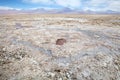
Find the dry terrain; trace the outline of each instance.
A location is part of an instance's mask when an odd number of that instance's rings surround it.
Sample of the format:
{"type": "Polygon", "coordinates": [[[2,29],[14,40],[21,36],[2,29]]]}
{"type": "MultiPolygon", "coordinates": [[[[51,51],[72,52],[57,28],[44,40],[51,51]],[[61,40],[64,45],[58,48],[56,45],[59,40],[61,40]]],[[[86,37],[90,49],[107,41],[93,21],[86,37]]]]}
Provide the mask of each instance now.
{"type": "Polygon", "coordinates": [[[0,15],[0,80],[120,80],[120,15],[82,15],[54,14],[46,14],[42,15],[38,14],[20,14],[16,15],[0,15]],[[61,40],[61,42],[58,41],[61,40]]]}

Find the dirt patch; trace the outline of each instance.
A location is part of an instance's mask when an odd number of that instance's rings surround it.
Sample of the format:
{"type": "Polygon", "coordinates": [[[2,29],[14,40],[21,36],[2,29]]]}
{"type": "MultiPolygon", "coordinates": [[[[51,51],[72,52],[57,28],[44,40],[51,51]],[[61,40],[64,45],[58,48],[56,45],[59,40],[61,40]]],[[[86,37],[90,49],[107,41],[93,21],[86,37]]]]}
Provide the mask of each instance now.
{"type": "Polygon", "coordinates": [[[63,44],[67,42],[66,39],[60,38],[62,39],[57,39],[56,44],[57,45],[65,45],[63,44]]]}

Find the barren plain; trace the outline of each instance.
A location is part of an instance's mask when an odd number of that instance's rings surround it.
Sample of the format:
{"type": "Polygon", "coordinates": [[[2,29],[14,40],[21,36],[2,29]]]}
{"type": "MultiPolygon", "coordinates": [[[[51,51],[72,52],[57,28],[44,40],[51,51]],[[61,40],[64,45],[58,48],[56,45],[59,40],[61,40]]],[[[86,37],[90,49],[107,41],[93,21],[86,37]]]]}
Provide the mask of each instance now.
{"type": "Polygon", "coordinates": [[[120,15],[82,15],[54,14],[46,14],[42,15],[38,14],[20,14],[16,15],[0,15],[0,80],[120,80],[120,15]],[[62,45],[56,45],[56,41],[59,39],[64,39],[65,41],[66,42],[62,45]]]}

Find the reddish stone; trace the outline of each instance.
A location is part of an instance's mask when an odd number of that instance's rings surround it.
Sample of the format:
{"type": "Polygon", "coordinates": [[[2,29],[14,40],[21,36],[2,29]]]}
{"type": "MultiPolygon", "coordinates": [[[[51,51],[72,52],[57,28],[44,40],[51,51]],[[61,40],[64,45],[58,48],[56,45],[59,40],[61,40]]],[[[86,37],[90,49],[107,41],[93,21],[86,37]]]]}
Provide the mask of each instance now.
{"type": "Polygon", "coordinates": [[[67,42],[66,41],[66,40],[62,38],[61,39],[57,39],[56,44],[57,45],[62,45],[67,42]]]}

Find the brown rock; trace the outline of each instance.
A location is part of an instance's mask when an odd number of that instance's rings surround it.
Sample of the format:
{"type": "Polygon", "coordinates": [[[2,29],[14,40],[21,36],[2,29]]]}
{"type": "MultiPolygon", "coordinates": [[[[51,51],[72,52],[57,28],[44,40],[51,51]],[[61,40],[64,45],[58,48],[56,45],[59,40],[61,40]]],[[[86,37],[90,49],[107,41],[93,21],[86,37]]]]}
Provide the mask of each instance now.
{"type": "Polygon", "coordinates": [[[57,39],[56,44],[57,45],[64,45],[62,44],[66,43],[66,39],[60,38],[62,39],[57,39]]]}

